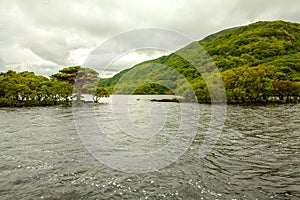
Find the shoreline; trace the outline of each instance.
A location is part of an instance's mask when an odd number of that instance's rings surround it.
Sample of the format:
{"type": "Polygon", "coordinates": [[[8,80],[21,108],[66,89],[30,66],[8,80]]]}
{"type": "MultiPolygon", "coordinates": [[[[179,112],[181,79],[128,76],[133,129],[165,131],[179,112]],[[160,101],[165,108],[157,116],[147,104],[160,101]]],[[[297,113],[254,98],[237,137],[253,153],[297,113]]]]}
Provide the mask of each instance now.
{"type": "MultiPolygon", "coordinates": [[[[167,99],[163,98],[165,99],[153,99],[147,100],[147,101],[155,103],[195,103],[205,105],[226,105],[247,106],[263,106],[274,105],[272,106],[281,105],[293,105],[300,104],[300,102],[282,102],[278,101],[266,102],[262,102],[242,103],[222,102],[200,102],[202,103],[197,102],[193,102],[187,101],[180,99],[175,98],[167,99]]],[[[22,108],[43,107],[53,107],[57,106],[66,107],[71,107],[75,104],[76,105],[91,105],[91,104],[95,105],[108,104],[106,103],[97,102],[85,101],[87,102],[82,101],[82,102],[71,101],[67,103],[45,104],[31,104],[31,105],[24,103],[25,104],[11,105],[0,105],[0,108],[22,108]]],[[[140,99],[136,100],[139,101],[139,100],[140,99]]]]}

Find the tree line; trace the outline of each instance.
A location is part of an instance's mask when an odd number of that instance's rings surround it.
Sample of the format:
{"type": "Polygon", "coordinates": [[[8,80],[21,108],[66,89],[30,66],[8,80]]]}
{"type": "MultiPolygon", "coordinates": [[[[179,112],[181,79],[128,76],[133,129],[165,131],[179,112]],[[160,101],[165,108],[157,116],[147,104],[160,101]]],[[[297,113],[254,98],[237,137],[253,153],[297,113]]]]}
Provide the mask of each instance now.
{"type": "MultiPolygon", "coordinates": [[[[226,98],[227,103],[239,104],[250,103],[298,103],[300,99],[300,81],[296,81],[292,79],[287,75],[279,71],[276,67],[272,66],[262,66],[254,67],[244,66],[220,72],[222,76],[226,93],[226,98]]],[[[195,89],[198,100],[201,103],[210,103],[210,98],[209,93],[206,87],[206,83],[200,78],[193,82],[193,86],[195,89]]],[[[219,88],[213,88],[216,90],[219,88]]]]}
{"type": "Polygon", "coordinates": [[[181,78],[176,78],[171,82],[173,74],[165,70],[154,70],[145,74],[139,75],[139,72],[145,71],[148,68],[143,65],[138,65],[134,70],[138,73],[127,71],[123,76],[127,76],[126,81],[117,82],[111,85],[103,86],[110,79],[104,80],[100,80],[99,84],[108,89],[108,91],[119,94],[174,94],[182,96],[188,101],[193,98],[193,92],[196,95],[198,103],[212,103],[210,91],[213,91],[214,95],[221,95],[219,98],[214,97],[214,103],[226,102],[232,104],[275,103],[298,103],[300,100],[300,80],[291,77],[288,73],[284,73],[276,67],[267,65],[254,67],[244,66],[220,72],[223,84],[215,84],[215,81],[221,81],[213,77],[214,73],[208,74],[206,80],[201,76],[195,72],[186,75],[186,82],[181,78]],[[223,85],[226,93],[226,98],[224,100],[223,89],[219,87],[223,85]],[[192,93],[189,88],[192,88],[192,93]],[[137,84],[140,86],[136,88],[137,84]],[[112,88],[118,88],[116,89],[112,90],[112,88]]]}
{"type": "Polygon", "coordinates": [[[92,69],[75,66],[62,69],[57,73],[52,75],[48,78],[40,75],[37,75],[33,72],[23,71],[25,72],[16,72],[12,70],[0,73],[0,107],[10,107],[33,106],[38,106],[61,105],[59,104],[70,105],[74,101],[81,102],[82,94],[92,94],[94,102],[98,102],[100,98],[109,96],[107,90],[99,86],[98,85],[98,73],[92,69]]]}

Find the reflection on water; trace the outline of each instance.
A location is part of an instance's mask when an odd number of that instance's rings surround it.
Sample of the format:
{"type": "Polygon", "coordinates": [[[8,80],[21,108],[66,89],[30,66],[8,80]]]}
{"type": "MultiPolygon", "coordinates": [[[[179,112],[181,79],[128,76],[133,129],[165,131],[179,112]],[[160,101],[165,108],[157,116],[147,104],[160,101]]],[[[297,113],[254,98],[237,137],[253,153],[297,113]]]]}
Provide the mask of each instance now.
{"type": "MultiPolygon", "coordinates": [[[[80,199],[92,198],[105,199],[163,199],[256,199],[295,199],[300,198],[299,186],[300,180],[300,105],[252,106],[242,106],[228,105],[226,122],[221,136],[216,144],[206,157],[200,159],[198,150],[201,145],[210,120],[210,105],[199,105],[200,112],[199,127],[199,133],[190,147],[178,160],[167,167],[150,173],[140,174],[131,174],[114,170],[100,163],[91,155],[87,151],[79,139],[74,125],[72,107],[22,108],[14,109],[10,108],[0,109],[0,132],[1,136],[0,151],[0,199],[35,199],[39,198],[80,199]]],[[[121,134],[117,127],[111,125],[114,120],[108,113],[111,108],[110,100],[104,100],[108,103],[96,105],[95,109],[102,126],[109,133],[108,137],[117,145],[124,145],[132,151],[150,151],[159,146],[167,144],[175,136],[172,127],[164,129],[165,134],[159,134],[145,142],[145,138],[135,138],[134,143],[127,142],[134,140],[128,135],[121,134]]],[[[149,116],[145,110],[154,106],[154,111],[167,113],[166,117],[172,122],[179,119],[171,113],[177,113],[180,104],[152,102],[145,99],[150,97],[140,96],[133,100],[140,99],[137,104],[142,108],[140,117],[133,111],[132,120],[143,127],[149,123],[149,116]]],[[[155,122],[160,125],[159,121],[155,122]]]]}

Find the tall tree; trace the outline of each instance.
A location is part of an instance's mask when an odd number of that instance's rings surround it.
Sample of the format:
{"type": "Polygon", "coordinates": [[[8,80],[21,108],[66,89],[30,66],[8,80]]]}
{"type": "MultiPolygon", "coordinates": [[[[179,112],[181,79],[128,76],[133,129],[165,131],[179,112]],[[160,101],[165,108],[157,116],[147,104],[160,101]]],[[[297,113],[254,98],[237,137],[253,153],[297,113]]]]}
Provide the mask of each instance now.
{"type": "Polygon", "coordinates": [[[79,101],[81,100],[81,97],[84,91],[89,91],[89,87],[96,87],[98,83],[98,77],[99,73],[94,70],[89,68],[84,68],[80,66],[75,66],[71,67],[65,68],[59,71],[59,73],[52,75],[51,78],[59,81],[63,81],[68,82],[68,83],[73,85],[76,93],[76,100],[79,101]]]}

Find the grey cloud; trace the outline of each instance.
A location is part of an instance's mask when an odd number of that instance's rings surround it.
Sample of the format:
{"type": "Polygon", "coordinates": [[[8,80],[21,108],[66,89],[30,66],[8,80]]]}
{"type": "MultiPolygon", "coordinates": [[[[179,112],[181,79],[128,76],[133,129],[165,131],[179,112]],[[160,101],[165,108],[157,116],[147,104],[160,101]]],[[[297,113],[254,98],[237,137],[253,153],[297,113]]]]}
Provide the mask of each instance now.
{"type": "Polygon", "coordinates": [[[149,49],[150,50],[144,49],[145,50],[141,49],[139,50],[136,51],[136,52],[141,55],[147,57],[159,57],[159,55],[168,54],[173,52],[165,51],[167,50],[157,49],[153,50],[149,49]]]}
{"type": "Polygon", "coordinates": [[[51,42],[53,41],[46,42],[48,41],[39,42],[41,41],[33,41],[29,43],[25,46],[29,49],[35,54],[43,59],[47,61],[50,61],[58,65],[66,65],[66,60],[64,59],[68,56],[69,52],[68,53],[69,50],[65,47],[63,43],[60,44],[56,43],[51,42]]]}
{"type": "Polygon", "coordinates": [[[154,49],[172,52],[175,51],[193,41],[192,39],[185,36],[179,33],[169,30],[154,28],[149,29],[139,29],[123,33],[112,38],[106,41],[95,49],[88,58],[85,63],[85,65],[94,67],[100,70],[104,70],[112,61],[125,54],[129,52],[134,50],[149,49],[154,49]]]}
{"type": "MultiPolygon", "coordinates": [[[[48,74],[51,69],[54,74],[57,70],[57,66],[73,65],[72,53],[81,48],[93,49],[110,38],[127,31],[139,28],[152,27],[165,28],[181,32],[197,40],[201,39],[210,34],[229,27],[238,26],[261,20],[274,20],[278,19],[300,22],[300,1],[296,0],[254,0],[250,1],[238,0],[167,0],[163,1],[159,0],[146,1],[142,0],[99,0],[75,1],[43,0],[39,1],[29,0],[1,0],[0,5],[0,52],[15,52],[15,56],[10,56],[6,53],[0,54],[2,66],[13,62],[13,58],[24,68],[31,66],[33,70],[48,74]],[[29,59],[23,51],[29,50],[36,55],[29,59]],[[39,63],[50,63],[49,67],[43,66],[39,63]],[[48,70],[43,71],[44,67],[48,70]]],[[[92,64],[99,66],[99,57],[108,59],[119,53],[123,47],[129,48],[137,46],[149,46],[146,40],[140,41],[128,39],[114,46],[114,50],[103,51],[101,57],[94,55],[92,64]]],[[[174,43],[178,42],[175,38],[156,35],[156,46],[166,40],[174,43]]],[[[151,57],[151,52],[139,52],[142,56],[151,57]]],[[[124,66],[130,62],[124,60],[124,66]]]]}
{"type": "Polygon", "coordinates": [[[65,66],[58,65],[52,64],[43,63],[45,64],[37,64],[26,67],[30,70],[28,71],[32,71],[39,75],[42,75],[49,76],[57,72],[65,66]]]}
{"type": "Polygon", "coordinates": [[[234,8],[230,11],[232,14],[232,16],[239,17],[244,20],[254,21],[261,20],[276,20],[281,19],[291,21],[299,21],[300,19],[300,1],[296,0],[289,0],[285,1],[279,0],[263,0],[265,1],[257,0],[254,0],[250,1],[237,1],[235,4],[234,8]]]}
{"type": "Polygon", "coordinates": [[[1,72],[5,72],[9,70],[13,70],[18,72],[25,71],[29,71],[34,72],[38,75],[41,75],[48,76],[48,77],[54,73],[58,72],[62,67],[54,64],[48,63],[42,63],[40,64],[30,64],[32,65],[17,64],[1,66],[0,71],[1,72]]]}
{"type": "Polygon", "coordinates": [[[66,1],[54,1],[54,0],[47,3],[40,2],[34,1],[25,1],[19,2],[19,8],[30,21],[35,25],[47,28],[52,28],[67,29],[72,30],[73,33],[76,34],[84,32],[94,36],[98,36],[103,37],[103,35],[109,35],[114,32],[118,32],[128,26],[128,22],[124,21],[123,16],[117,16],[119,11],[114,8],[111,2],[99,1],[86,1],[82,2],[66,1]]]}

